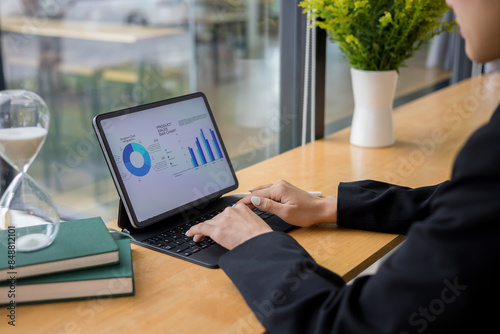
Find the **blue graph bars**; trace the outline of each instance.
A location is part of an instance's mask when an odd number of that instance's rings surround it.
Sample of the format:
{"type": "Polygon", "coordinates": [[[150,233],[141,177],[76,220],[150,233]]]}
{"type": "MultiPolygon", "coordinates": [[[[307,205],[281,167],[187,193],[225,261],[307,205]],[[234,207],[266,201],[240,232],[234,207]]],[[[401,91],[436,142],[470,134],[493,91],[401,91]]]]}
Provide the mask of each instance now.
{"type": "Polygon", "coordinates": [[[205,147],[208,153],[211,162],[215,160],[211,149],[208,141],[205,137],[202,129],[200,129],[200,134],[202,138],[203,143],[205,144],[205,147]]]}
{"type": "Polygon", "coordinates": [[[207,162],[206,160],[200,144],[198,137],[196,137],[196,143],[198,150],[198,154],[202,163],[202,164],[206,164],[207,162]]]}
{"type": "Polygon", "coordinates": [[[217,152],[218,158],[221,159],[223,158],[222,152],[219,145],[216,137],[214,131],[210,129],[210,132],[212,137],[212,141],[217,152]]]}
{"type": "Polygon", "coordinates": [[[188,147],[191,157],[191,160],[193,167],[197,167],[198,165],[198,163],[194,154],[193,149],[192,151],[191,147],[188,147]]]}
{"type": "MultiPolygon", "coordinates": [[[[200,133],[201,141],[204,147],[210,161],[211,162],[216,160],[215,156],[209,142],[206,138],[202,129],[200,129],[200,133]]],[[[196,137],[195,143],[197,148],[196,150],[198,154],[199,161],[201,161],[201,165],[205,164],[208,162],[206,158],[205,153],[202,148],[199,137],[196,137]]],[[[212,139],[212,144],[215,149],[216,154],[218,159],[222,159],[223,155],[215,134],[215,132],[211,129],[209,129],[212,139]]],[[[194,168],[200,165],[194,152],[192,148],[188,147],[189,152],[191,157],[191,162],[194,168]]]]}

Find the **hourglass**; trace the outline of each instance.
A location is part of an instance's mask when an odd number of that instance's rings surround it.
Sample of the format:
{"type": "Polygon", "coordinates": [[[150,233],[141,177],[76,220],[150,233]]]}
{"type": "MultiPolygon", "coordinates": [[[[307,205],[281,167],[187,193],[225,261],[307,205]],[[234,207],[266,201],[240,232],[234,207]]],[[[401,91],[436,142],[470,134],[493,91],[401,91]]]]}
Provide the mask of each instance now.
{"type": "Polygon", "coordinates": [[[28,169],[42,147],[48,132],[50,114],[45,103],[37,94],[24,90],[9,90],[0,92],[0,156],[19,173],[13,178],[0,200],[0,229],[9,230],[9,239],[15,230],[15,239],[16,251],[26,252],[38,250],[47,247],[53,242],[57,235],[59,227],[59,215],[55,206],[51,199],[42,189],[27,173],[28,169]]]}

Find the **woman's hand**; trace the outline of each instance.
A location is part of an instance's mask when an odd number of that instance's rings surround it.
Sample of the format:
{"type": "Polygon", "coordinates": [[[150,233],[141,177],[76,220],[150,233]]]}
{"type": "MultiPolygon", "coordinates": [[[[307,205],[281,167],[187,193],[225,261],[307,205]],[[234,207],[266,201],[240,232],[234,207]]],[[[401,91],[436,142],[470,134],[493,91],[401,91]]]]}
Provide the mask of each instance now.
{"type": "Polygon", "coordinates": [[[280,180],[275,183],[261,186],[252,189],[251,194],[240,200],[239,203],[244,203],[252,209],[256,207],[261,210],[275,214],[290,224],[303,227],[309,226],[320,223],[337,223],[337,197],[333,196],[322,198],[312,195],[302,190],[283,180],[280,180]]]}
{"type": "Polygon", "coordinates": [[[192,227],[186,234],[196,242],[201,241],[206,235],[227,249],[231,249],[256,236],[273,231],[267,224],[251,210],[256,207],[263,211],[269,212],[274,214],[291,224],[304,227],[320,223],[336,223],[337,217],[337,198],[333,196],[322,198],[312,195],[296,187],[285,181],[281,180],[273,184],[260,186],[251,190],[251,195],[242,199],[233,207],[226,208],[223,212],[211,219],[192,227]]]}
{"type": "Polygon", "coordinates": [[[191,227],[185,235],[189,237],[194,236],[193,240],[197,242],[201,241],[205,235],[209,237],[222,246],[230,250],[248,240],[261,234],[272,232],[272,230],[267,223],[266,223],[249,208],[242,204],[238,203],[233,207],[227,207],[224,211],[213,218],[204,222],[191,227]]]}

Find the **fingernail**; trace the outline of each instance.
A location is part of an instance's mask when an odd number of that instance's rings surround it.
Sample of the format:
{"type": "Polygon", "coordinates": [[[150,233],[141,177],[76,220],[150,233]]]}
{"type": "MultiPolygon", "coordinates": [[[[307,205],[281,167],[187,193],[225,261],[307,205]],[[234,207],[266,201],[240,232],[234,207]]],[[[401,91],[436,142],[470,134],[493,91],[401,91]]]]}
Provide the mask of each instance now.
{"type": "Polygon", "coordinates": [[[261,199],[260,198],[256,196],[252,196],[251,199],[252,204],[256,206],[260,205],[261,201],[261,199]]]}
{"type": "Polygon", "coordinates": [[[185,232],[185,235],[188,236],[189,230],[185,232]]]}

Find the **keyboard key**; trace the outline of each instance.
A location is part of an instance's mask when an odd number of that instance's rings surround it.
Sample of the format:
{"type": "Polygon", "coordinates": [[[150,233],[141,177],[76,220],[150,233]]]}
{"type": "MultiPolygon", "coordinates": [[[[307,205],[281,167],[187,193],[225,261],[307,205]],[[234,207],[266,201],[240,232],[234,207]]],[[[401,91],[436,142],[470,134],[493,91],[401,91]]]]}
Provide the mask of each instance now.
{"type": "MultiPolygon", "coordinates": [[[[191,221],[175,227],[167,231],[165,231],[149,239],[144,241],[144,243],[160,248],[188,256],[203,250],[216,243],[212,239],[205,237],[201,242],[197,243],[194,242],[192,237],[185,236],[185,232],[195,225],[204,221],[212,218],[223,211],[226,208],[221,208],[191,221]]],[[[256,209],[255,211],[259,211],[260,215],[265,214],[269,214],[256,209]]]]}
{"type": "Polygon", "coordinates": [[[170,243],[170,244],[165,245],[163,248],[167,250],[171,250],[177,248],[175,247],[179,246],[174,243],[170,243]]]}
{"type": "Polygon", "coordinates": [[[201,250],[201,248],[195,246],[195,247],[190,248],[189,250],[193,253],[195,253],[201,250]]]}
{"type": "Polygon", "coordinates": [[[179,246],[171,251],[174,251],[172,252],[180,253],[185,250],[189,248],[189,246],[187,245],[181,245],[179,246]]]}

